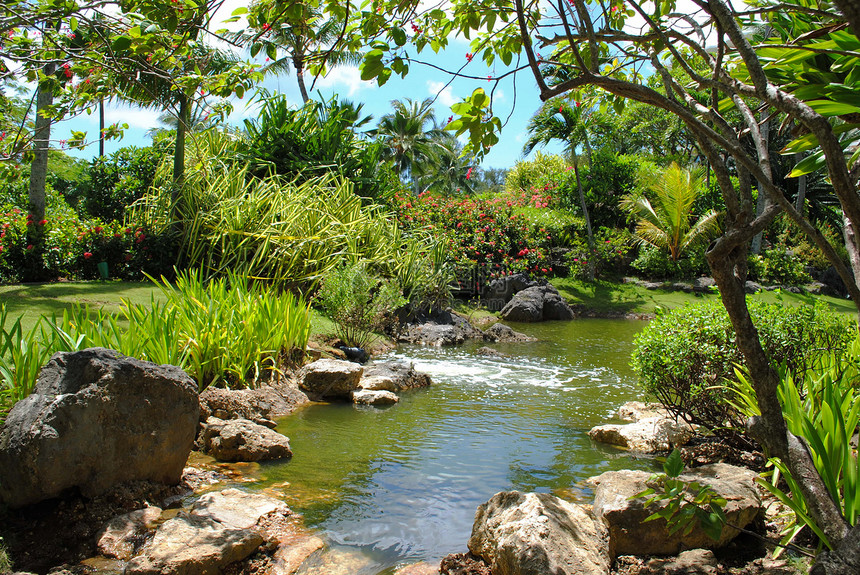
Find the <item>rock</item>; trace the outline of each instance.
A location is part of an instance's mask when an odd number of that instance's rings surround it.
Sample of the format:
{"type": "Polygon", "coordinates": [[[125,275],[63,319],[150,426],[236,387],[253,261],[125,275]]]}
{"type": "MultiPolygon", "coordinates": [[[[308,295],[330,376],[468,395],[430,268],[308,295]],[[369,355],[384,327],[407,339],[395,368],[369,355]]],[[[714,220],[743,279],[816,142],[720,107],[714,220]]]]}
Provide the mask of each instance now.
{"type": "MultiPolygon", "coordinates": [[[[718,548],[725,545],[739,533],[732,527],[725,526],[719,540],[710,539],[697,524],[688,535],[683,535],[681,531],[670,534],[663,519],[643,523],[644,519],[660,508],[657,503],[644,509],[644,498],[631,498],[649,487],[650,472],[625,470],[607,472],[588,481],[595,486],[594,512],[609,529],[610,555],[614,558],[620,555],[673,555],[685,549],[706,548],[718,548]]],[[[746,469],[719,463],[696,468],[683,474],[679,478],[685,481],[694,481],[711,486],[727,503],[724,509],[728,523],[744,528],[760,513],[762,506],[754,483],[755,473],[746,469]]]]}
{"type": "Polygon", "coordinates": [[[253,461],[261,461],[288,458],[292,456],[288,438],[273,430],[245,419],[222,420],[211,416],[206,422],[200,434],[199,443],[202,451],[221,461],[235,462],[240,461],[248,462],[253,461]]]}
{"type": "Polygon", "coordinates": [[[181,514],[165,522],[158,528],[152,539],[144,547],[141,555],[128,562],[124,575],[207,575],[211,573],[220,573],[221,569],[248,556],[264,543],[264,538],[258,533],[249,529],[229,528],[208,517],[181,514]]]}
{"type": "Polygon", "coordinates": [[[451,554],[443,558],[440,564],[440,573],[443,575],[493,575],[488,565],[479,557],[474,556],[470,553],[459,553],[457,554],[451,554]]]}
{"type": "Polygon", "coordinates": [[[310,395],[323,398],[336,398],[349,399],[351,392],[359,388],[359,381],[364,369],[359,365],[348,361],[329,359],[322,359],[304,366],[298,373],[299,387],[310,395]]]}
{"type": "Polygon", "coordinates": [[[383,390],[359,390],[352,392],[352,400],[355,404],[376,406],[391,405],[399,402],[399,397],[392,392],[383,390]]]}
{"type": "Polygon", "coordinates": [[[693,291],[700,293],[710,293],[716,286],[716,282],[713,278],[709,277],[699,277],[694,280],[693,285],[693,291]]]}
{"type": "Polygon", "coordinates": [[[493,575],[607,575],[610,567],[606,529],[588,508],[570,503],[548,494],[511,491],[498,493],[478,508],[468,547],[471,553],[482,558],[490,565],[493,575]]]}
{"type": "Polygon", "coordinates": [[[685,445],[694,435],[694,430],[685,422],[665,417],[651,417],[629,424],[608,424],[594,427],[588,433],[589,437],[596,441],[646,453],[665,451],[685,445]]]}
{"type": "Polygon", "coordinates": [[[250,420],[262,425],[270,426],[271,420],[291,413],[297,406],[308,402],[307,395],[302,392],[293,381],[284,380],[280,382],[272,382],[255,389],[228,390],[210,386],[200,394],[200,421],[205,422],[211,415],[223,420],[241,418],[250,420]]]}
{"type": "Polygon", "coordinates": [[[426,562],[420,562],[402,567],[395,572],[394,575],[440,575],[439,567],[426,562]]]}
{"type": "Polygon", "coordinates": [[[191,506],[190,511],[193,516],[202,517],[214,520],[226,527],[237,529],[251,529],[260,523],[263,518],[273,514],[287,516],[292,514],[286,504],[276,499],[265,495],[246,492],[233,488],[203,495],[191,506]]]}
{"type": "Polygon", "coordinates": [[[321,538],[311,535],[305,535],[281,540],[280,544],[273,557],[273,564],[268,575],[293,575],[309,557],[324,547],[325,543],[321,538]]]}
{"type": "Polygon", "coordinates": [[[662,289],[666,288],[663,282],[653,282],[643,281],[638,284],[648,290],[653,290],[662,289]]]}
{"type": "Polygon", "coordinates": [[[366,363],[370,358],[370,356],[366,350],[358,347],[351,347],[340,345],[336,347],[341,350],[349,361],[355,362],[361,364],[366,363]]]}
{"type": "Polygon", "coordinates": [[[541,285],[537,282],[531,280],[525,273],[519,273],[508,276],[504,276],[493,280],[489,283],[487,292],[484,298],[488,308],[492,311],[500,311],[504,305],[510,301],[515,294],[527,288],[541,285]]]}
{"type": "Polygon", "coordinates": [[[178,367],[158,365],[126,357],[112,350],[94,348],[76,352],[55,354],[42,370],[32,395],[14,405],[0,434],[0,500],[13,509],[59,495],[67,488],[78,487],[85,496],[94,496],[128,480],[148,480],[166,484],[177,484],[193,444],[199,413],[197,384],[178,367]]]}
{"type": "Polygon", "coordinates": [[[687,293],[693,292],[695,287],[691,284],[683,282],[675,282],[671,284],[670,289],[673,291],[681,291],[687,293]]]}
{"type": "Polygon", "coordinates": [[[491,341],[503,343],[512,343],[533,342],[538,339],[515,331],[510,327],[500,323],[496,323],[484,332],[491,341]]]}
{"type": "Polygon", "coordinates": [[[138,547],[143,544],[146,532],[155,528],[157,520],[161,517],[162,509],[158,507],[147,507],[114,518],[104,527],[97,537],[97,544],[99,552],[106,557],[127,560],[133,557],[138,547]]]}
{"type": "Polygon", "coordinates": [[[575,316],[573,311],[552,285],[530,287],[517,293],[501,311],[502,318],[509,321],[530,322],[549,320],[572,320],[575,316]]]}
{"type": "Polygon", "coordinates": [[[648,403],[636,401],[625,402],[618,410],[617,415],[619,419],[630,422],[637,422],[643,419],[657,417],[670,417],[668,412],[660,403],[648,403]]]}
{"type": "Polygon", "coordinates": [[[425,323],[409,326],[405,331],[399,335],[398,340],[402,342],[441,347],[460,345],[465,341],[465,337],[454,326],[434,323],[425,323]]]}
{"type": "Polygon", "coordinates": [[[745,283],[745,293],[750,294],[754,294],[762,291],[762,286],[758,283],[748,280],[745,283]]]}
{"type": "Polygon", "coordinates": [[[359,387],[364,390],[375,391],[387,391],[396,393],[404,391],[428,386],[433,383],[429,375],[415,370],[413,363],[393,362],[376,363],[365,368],[364,372],[359,382],[359,387]]]}
{"type": "Polygon", "coordinates": [[[831,266],[824,270],[817,279],[827,287],[826,294],[838,297],[847,297],[847,289],[841,277],[833,266],[831,266]]]}
{"type": "Polygon", "coordinates": [[[661,558],[652,558],[647,563],[647,567],[653,575],[717,575],[719,566],[713,551],[704,549],[693,549],[680,553],[677,557],[661,558]]]}

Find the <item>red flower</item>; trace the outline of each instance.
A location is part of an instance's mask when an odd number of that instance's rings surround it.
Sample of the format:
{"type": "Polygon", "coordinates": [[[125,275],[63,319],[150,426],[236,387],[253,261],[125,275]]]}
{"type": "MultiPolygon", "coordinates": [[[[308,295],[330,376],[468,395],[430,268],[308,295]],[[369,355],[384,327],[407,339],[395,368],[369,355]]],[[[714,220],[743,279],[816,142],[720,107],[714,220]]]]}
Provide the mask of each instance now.
{"type": "Polygon", "coordinates": [[[104,229],[100,226],[96,226],[93,228],[93,232],[97,233],[101,233],[103,230],[104,229]]]}
{"type": "Polygon", "coordinates": [[[469,180],[472,173],[473,168],[470,167],[467,172],[466,177],[467,180],[469,180]]]}
{"type": "Polygon", "coordinates": [[[473,58],[474,55],[471,53],[466,53],[466,56],[467,62],[471,62],[473,58]]]}
{"type": "Polygon", "coordinates": [[[26,249],[28,251],[30,251],[34,249],[34,245],[30,244],[29,244],[26,249]]]}
{"type": "Polygon", "coordinates": [[[46,219],[43,219],[39,221],[39,225],[43,226],[47,224],[48,223],[46,219]]]}
{"type": "Polygon", "coordinates": [[[89,259],[91,258],[93,254],[89,252],[85,252],[84,251],[83,256],[85,259],[89,259]]]}

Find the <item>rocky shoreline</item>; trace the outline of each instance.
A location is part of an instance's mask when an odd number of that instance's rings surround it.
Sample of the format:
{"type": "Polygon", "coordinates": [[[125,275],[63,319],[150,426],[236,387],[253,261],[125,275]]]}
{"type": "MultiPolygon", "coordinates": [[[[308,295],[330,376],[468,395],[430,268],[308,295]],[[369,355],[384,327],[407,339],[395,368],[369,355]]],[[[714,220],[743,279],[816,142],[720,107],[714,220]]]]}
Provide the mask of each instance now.
{"type": "MultiPolygon", "coordinates": [[[[272,493],[251,493],[236,488],[255,461],[291,457],[288,439],[275,431],[275,420],[312,401],[342,401],[379,406],[395,405],[399,394],[433,384],[410,364],[391,362],[362,366],[352,362],[323,357],[259,389],[229,390],[210,388],[198,396],[180,374],[106,350],[86,350],[78,354],[58,354],[45,369],[30,402],[12,411],[0,436],[0,458],[10,470],[20,464],[21,476],[41,470],[35,485],[0,486],[0,494],[8,507],[2,529],[3,541],[19,572],[92,574],[105,573],[198,575],[209,573],[290,575],[304,565],[304,573],[350,573],[349,567],[335,567],[332,558],[322,559],[328,544],[272,493]],[[140,452],[122,453],[144,430],[152,437],[145,472],[132,470],[140,452]],[[83,449],[89,470],[63,462],[38,460],[46,445],[79,461],[83,449]],[[163,399],[195,395],[194,409],[185,409],[186,400],[150,401],[147,395],[155,388],[163,399]],[[184,453],[179,473],[164,453],[175,451],[179,436],[184,453]],[[73,428],[74,451],[55,441],[73,428]],[[151,418],[172,423],[166,429],[151,427],[151,418]],[[27,423],[14,432],[15,421],[27,423]]],[[[449,555],[438,565],[423,563],[401,567],[395,575],[658,574],[687,573],[747,575],[795,573],[788,564],[770,561],[762,548],[734,541],[738,531],[731,528],[715,543],[694,530],[686,539],[674,538],[660,522],[642,523],[649,513],[635,496],[652,481],[646,473],[629,471],[606,473],[590,480],[596,498],[593,505],[574,504],[548,494],[500,492],[478,509],[467,553],[449,555]]],[[[682,446],[695,431],[649,405],[624,405],[619,415],[630,423],[596,427],[590,434],[595,441],[608,441],[627,449],[653,453],[682,446]]],[[[732,504],[732,525],[764,530],[765,510],[750,471],[720,462],[690,470],[689,479],[709,484],[732,504]]],[[[531,339],[499,323],[483,331],[455,313],[406,329],[402,340],[429,345],[455,345],[465,340],[526,342],[531,339]]]]}

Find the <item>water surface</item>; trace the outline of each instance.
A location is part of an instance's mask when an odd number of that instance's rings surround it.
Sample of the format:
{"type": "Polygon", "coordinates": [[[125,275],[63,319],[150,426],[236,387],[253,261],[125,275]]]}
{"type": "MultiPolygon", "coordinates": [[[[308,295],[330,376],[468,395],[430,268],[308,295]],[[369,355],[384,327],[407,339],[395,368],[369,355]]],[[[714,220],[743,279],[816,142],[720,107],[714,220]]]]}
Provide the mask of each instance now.
{"type": "Polygon", "coordinates": [[[592,494],[582,481],[605,471],[626,468],[652,469],[653,461],[590,441],[587,430],[608,420],[622,402],[640,398],[629,363],[633,337],[644,325],[643,321],[591,320],[513,326],[541,340],[534,343],[492,344],[505,358],[487,357],[475,353],[482,343],[453,348],[403,346],[380,359],[410,361],[433,377],[433,387],[401,394],[400,404],[382,409],[345,404],[309,405],[281,421],[278,430],[288,436],[295,455],[289,462],[263,465],[261,486],[279,488],[294,509],[304,514],[307,524],[322,530],[342,555],[350,557],[351,566],[344,572],[366,574],[389,573],[394,566],[422,560],[437,561],[449,553],[465,551],[476,507],[499,491],[512,489],[555,493],[566,498],[588,500],[592,494]]]}

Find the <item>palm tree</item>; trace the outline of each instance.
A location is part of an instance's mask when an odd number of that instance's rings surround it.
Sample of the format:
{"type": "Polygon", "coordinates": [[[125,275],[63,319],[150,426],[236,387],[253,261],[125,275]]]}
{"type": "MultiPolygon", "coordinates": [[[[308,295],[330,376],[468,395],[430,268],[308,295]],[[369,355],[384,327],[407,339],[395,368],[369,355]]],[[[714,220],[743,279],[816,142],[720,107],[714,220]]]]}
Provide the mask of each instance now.
{"type": "Polygon", "coordinates": [[[304,77],[305,70],[311,69],[316,75],[327,67],[345,64],[359,64],[364,53],[348,51],[338,48],[337,42],[343,27],[343,21],[333,18],[324,19],[321,10],[302,3],[301,8],[303,12],[301,18],[285,21],[273,26],[264,23],[259,31],[243,31],[228,34],[224,36],[242,47],[250,48],[253,56],[260,52],[268,54],[271,60],[262,70],[267,73],[280,74],[290,74],[291,68],[295,70],[298,85],[304,103],[308,102],[309,98],[304,77]],[[278,50],[283,50],[285,54],[279,57],[278,50]]]}
{"type": "Polygon", "coordinates": [[[451,132],[442,132],[437,139],[436,145],[427,159],[416,166],[415,175],[424,189],[448,195],[452,192],[470,194],[474,192],[474,186],[472,158],[462,156],[462,145],[451,132]]]}
{"type": "Polygon", "coordinates": [[[433,152],[442,146],[441,139],[444,132],[437,127],[432,107],[433,100],[429,98],[419,102],[407,98],[403,101],[397,100],[392,102],[393,112],[382,117],[374,133],[386,144],[386,156],[393,161],[396,169],[403,179],[411,180],[416,196],[419,189],[420,164],[430,159],[433,152]]]}
{"type": "Polygon", "coordinates": [[[652,175],[648,188],[651,195],[627,196],[622,199],[621,206],[638,219],[636,233],[641,241],[668,251],[672,261],[677,262],[684,250],[709,241],[715,234],[719,233],[718,212],[711,210],[694,221],[693,204],[704,188],[701,169],[686,170],[674,162],[661,173],[652,175]]]}
{"type": "Polygon", "coordinates": [[[528,154],[539,144],[545,145],[554,140],[560,140],[566,144],[566,151],[570,157],[573,166],[581,208],[586,225],[587,238],[590,255],[588,259],[588,278],[593,281],[595,277],[595,246],[592,228],[584,192],[579,173],[579,160],[576,149],[580,145],[584,146],[591,164],[591,149],[589,141],[587,125],[591,115],[590,111],[578,102],[571,106],[569,100],[564,98],[556,98],[546,101],[537,113],[532,117],[527,126],[529,137],[524,146],[524,154],[528,154]]]}

